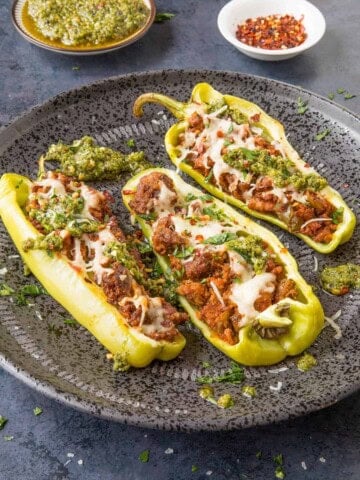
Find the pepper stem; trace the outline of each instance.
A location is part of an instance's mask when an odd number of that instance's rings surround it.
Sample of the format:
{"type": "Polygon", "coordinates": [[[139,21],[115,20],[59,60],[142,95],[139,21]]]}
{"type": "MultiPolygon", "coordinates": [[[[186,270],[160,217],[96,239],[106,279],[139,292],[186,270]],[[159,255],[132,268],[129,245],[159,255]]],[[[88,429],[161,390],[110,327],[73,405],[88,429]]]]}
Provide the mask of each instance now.
{"type": "Polygon", "coordinates": [[[176,118],[183,119],[185,115],[185,109],[187,104],[179,102],[172,98],[161,94],[153,93],[147,93],[138,97],[135,102],[133,108],[133,114],[137,117],[143,116],[143,105],[147,103],[157,103],[167,108],[176,118]]]}

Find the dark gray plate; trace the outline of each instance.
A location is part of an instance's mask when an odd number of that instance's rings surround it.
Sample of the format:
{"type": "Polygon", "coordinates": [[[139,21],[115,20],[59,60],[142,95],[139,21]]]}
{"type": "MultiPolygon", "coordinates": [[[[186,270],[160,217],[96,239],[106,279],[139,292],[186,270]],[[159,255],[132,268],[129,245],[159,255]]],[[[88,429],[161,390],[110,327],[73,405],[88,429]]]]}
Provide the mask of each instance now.
{"type": "MultiPolygon", "coordinates": [[[[340,298],[329,296],[319,289],[318,273],[314,271],[317,258],[320,270],[327,263],[334,264],[359,260],[358,229],[352,240],[327,257],[313,252],[299,240],[270,225],[297,258],[305,279],[316,287],[328,317],[341,309],[340,325],[344,334],[340,340],[334,339],[334,331],[331,327],[325,329],[310,350],[318,360],[318,366],[307,373],[298,372],[293,359],[271,368],[246,368],[246,384],[255,386],[258,394],[253,400],[241,395],[241,387],[222,385],[216,387],[216,394],[230,392],[235,400],[235,407],[224,411],[198,397],[195,377],[205,374],[218,374],[229,367],[229,360],[209,344],[190,326],[186,328],[187,346],[179,358],[169,363],[155,363],[148,368],[115,375],[105,357],[106,352],[87,331],[64,326],[65,312],[51,298],[37,297],[29,307],[18,307],[7,297],[0,297],[0,360],[4,368],[41,392],[76,408],[107,418],[136,425],[180,430],[214,430],[238,428],[268,423],[304,414],[332,404],[357,389],[360,383],[359,291],[340,298]],[[201,367],[201,361],[209,361],[213,367],[207,370],[201,367]],[[283,385],[279,392],[271,391],[270,386],[283,385]],[[279,367],[288,367],[285,371],[277,372],[279,367]]],[[[163,144],[164,132],[175,120],[155,105],[148,107],[144,118],[140,121],[133,119],[131,111],[133,100],[141,93],[154,90],[186,100],[196,82],[207,81],[221,91],[243,96],[257,103],[285,124],[289,139],[304,158],[326,176],[356,210],[359,206],[355,199],[360,183],[360,170],[356,160],[360,149],[359,121],[354,115],[325,99],[296,87],[266,79],[237,73],[201,71],[167,71],[129,75],[108,80],[60,95],[25,114],[0,133],[0,172],[14,171],[32,176],[36,174],[36,160],[49,144],[58,140],[70,141],[85,134],[92,135],[105,145],[126,150],[125,140],[129,137],[135,138],[138,148],[144,148],[155,163],[169,166],[163,144]],[[299,96],[309,101],[309,109],[305,115],[298,115],[296,104],[299,96]],[[328,127],[332,132],[321,142],[314,141],[314,135],[328,127]]],[[[22,265],[8,236],[1,227],[0,268],[7,266],[8,272],[1,280],[15,288],[30,281],[22,276],[22,265]]],[[[130,227],[129,217],[119,203],[117,211],[124,226],[130,227]]],[[[107,186],[117,196],[120,190],[119,183],[107,186]]]]}

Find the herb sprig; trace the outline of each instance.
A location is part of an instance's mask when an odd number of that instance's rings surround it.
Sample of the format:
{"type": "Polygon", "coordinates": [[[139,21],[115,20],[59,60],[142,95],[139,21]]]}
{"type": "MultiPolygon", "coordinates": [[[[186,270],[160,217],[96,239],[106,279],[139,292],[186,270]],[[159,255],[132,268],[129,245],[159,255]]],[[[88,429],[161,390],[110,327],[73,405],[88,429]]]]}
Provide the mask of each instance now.
{"type": "Polygon", "coordinates": [[[162,12],[160,12],[156,14],[154,21],[156,23],[163,23],[172,19],[175,15],[174,13],[162,12]]]}
{"type": "Polygon", "coordinates": [[[210,377],[212,376],[208,376],[196,377],[196,381],[201,384],[224,383],[239,384],[243,381],[245,377],[243,368],[238,364],[232,361],[230,368],[225,374],[218,376],[210,377]]]}

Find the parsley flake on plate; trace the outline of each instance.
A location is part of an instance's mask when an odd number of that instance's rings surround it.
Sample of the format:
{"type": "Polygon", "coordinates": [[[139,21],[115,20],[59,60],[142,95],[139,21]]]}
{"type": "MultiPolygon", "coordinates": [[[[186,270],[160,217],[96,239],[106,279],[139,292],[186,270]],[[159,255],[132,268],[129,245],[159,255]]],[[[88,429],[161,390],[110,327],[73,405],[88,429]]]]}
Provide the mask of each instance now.
{"type": "Polygon", "coordinates": [[[324,139],[324,138],[330,134],[331,130],[329,129],[325,129],[324,131],[320,132],[319,133],[315,135],[315,139],[316,141],[320,141],[324,139]]]}
{"type": "Polygon", "coordinates": [[[139,461],[143,463],[147,463],[149,460],[150,455],[150,451],[148,448],[140,453],[138,457],[139,461]]]}
{"type": "Polygon", "coordinates": [[[0,430],[2,430],[7,422],[8,422],[8,419],[0,415],[0,430]]]}
{"type": "Polygon", "coordinates": [[[163,23],[172,19],[175,15],[174,13],[160,12],[156,14],[154,22],[157,23],[163,23]]]}
{"type": "Polygon", "coordinates": [[[41,415],[43,413],[43,409],[42,408],[37,406],[37,408],[36,406],[33,410],[34,415],[37,416],[41,415]]]}
{"type": "Polygon", "coordinates": [[[303,100],[301,97],[298,97],[297,104],[298,110],[297,110],[299,114],[304,114],[308,109],[308,102],[303,100]]]}
{"type": "Polygon", "coordinates": [[[197,377],[196,381],[201,384],[222,383],[227,383],[238,384],[243,381],[245,377],[243,368],[235,362],[231,362],[231,367],[225,374],[218,376],[213,377],[209,376],[197,377]]]}

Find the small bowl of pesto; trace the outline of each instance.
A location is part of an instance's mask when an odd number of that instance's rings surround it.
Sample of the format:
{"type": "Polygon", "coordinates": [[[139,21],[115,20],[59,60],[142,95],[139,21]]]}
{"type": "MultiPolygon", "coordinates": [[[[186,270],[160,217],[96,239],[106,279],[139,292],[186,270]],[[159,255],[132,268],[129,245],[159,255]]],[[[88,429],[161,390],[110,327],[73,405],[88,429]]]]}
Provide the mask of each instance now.
{"type": "Polygon", "coordinates": [[[60,53],[74,55],[93,55],[112,51],[127,46],[142,37],[148,30],[154,21],[156,10],[154,0],[17,0],[13,4],[12,17],[15,28],[27,41],[45,49],[60,53]]]}

